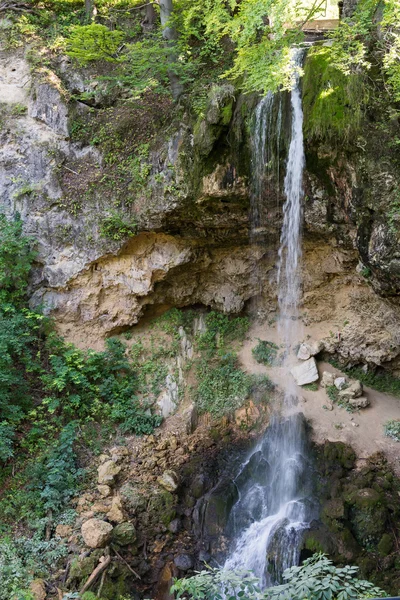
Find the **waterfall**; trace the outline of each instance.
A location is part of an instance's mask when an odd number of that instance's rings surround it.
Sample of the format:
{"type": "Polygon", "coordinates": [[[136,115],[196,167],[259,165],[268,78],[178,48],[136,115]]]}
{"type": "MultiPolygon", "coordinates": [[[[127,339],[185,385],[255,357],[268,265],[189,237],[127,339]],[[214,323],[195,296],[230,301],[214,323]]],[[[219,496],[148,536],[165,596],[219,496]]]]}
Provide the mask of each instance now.
{"type": "MultiPolygon", "coordinates": [[[[295,383],[291,384],[289,375],[284,401],[284,408],[290,416],[273,418],[264,437],[242,466],[235,480],[239,497],[230,514],[230,527],[236,540],[234,547],[224,566],[228,570],[251,570],[261,581],[263,588],[276,583],[284,569],[298,562],[302,535],[314,516],[309,456],[304,418],[293,410],[295,383]]],[[[301,225],[303,190],[302,184],[304,164],[303,131],[303,117],[299,76],[295,73],[291,99],[292,127],[284,185],[285,201],[283,209],[283,221],[278,258],[278,274],[279,332],[286,348],[283,368],[288,370],[290,362],[290,352],[300,333],[297,328],[300,287],[301,225]]],[[[259,167],[265,159],[266,138],[271,127],[270,112],[274,99],[270,94],[258,104],[256,113],[257,125],[255,129],[256,151],[262,153],[258,160],[253,160],[253,167],[259,167]]],[[[302,62],[302,51],[294,51],[294,72],[302,62]]],[[[262,189],[255,187],[259,190],[258,203],[262,200],[262,189]]],[[[262,170],[254,172],[256,177],[262,177],[262,170]]],[[[260,223],[256,221],[255,226],[260,228],[260,223]]]]}

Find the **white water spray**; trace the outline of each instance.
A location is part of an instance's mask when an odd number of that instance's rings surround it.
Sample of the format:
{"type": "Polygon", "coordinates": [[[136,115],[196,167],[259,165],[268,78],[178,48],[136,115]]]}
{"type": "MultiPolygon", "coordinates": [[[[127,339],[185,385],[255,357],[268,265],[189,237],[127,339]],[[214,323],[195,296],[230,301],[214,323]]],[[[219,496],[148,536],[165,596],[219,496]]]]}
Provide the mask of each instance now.
{"type": "MultiPolygon", "coordinates": [[[[263,439],[243,466],[235,481],[239,492],[239,499],[231,511],[231,526],[236,536],[236,543],[232,553],[226,561],[224,568],[232,571],[244,569],[253,571],[264,587],[277,582],[284,569],[298,562],[302,534],[313,517],[312,493],[308,475],[309,467],[304,418],[297,413],[286,418],[274,417],[263,439]]],[[[279,249],[278,274],[279,331],[286,350],[283,368],[289,369],[291,347],[299,338],[297,327],[298,307],[300,291],[301,229],[304,157],[303,136],[303,118],[299,77],[296,73],[291,96],[292,128],[284,188],[286,199],[283,209],[284,216],[279,249]]],[[[260,102],[256,113],[257,123],[256,131],[257,149],[263,153],[258,162],[253,160],[253,166],[259,167],[261,161],[265,161],[266,138],[269,128],[265,108],[273,105],[273,96],[269,95],[260,102]]],[[[292,408],[294,383],[285,390],[285,408],[292,408]]],[[[294,55],[294,67],[296,71],[302,60],[303,53],[297,50],[294,55]]],[[[261,188],[255,187],[258,203],[261,198],[261,188]]],[[[256,227],[260,227],[258,211],[253,214],[257,218],[256,227]]]]}

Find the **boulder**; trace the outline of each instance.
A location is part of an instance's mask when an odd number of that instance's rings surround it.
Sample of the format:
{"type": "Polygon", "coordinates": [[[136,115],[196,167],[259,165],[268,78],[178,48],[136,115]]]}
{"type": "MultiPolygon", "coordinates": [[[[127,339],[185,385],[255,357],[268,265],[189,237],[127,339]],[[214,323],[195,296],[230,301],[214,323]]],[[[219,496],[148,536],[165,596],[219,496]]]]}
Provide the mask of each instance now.
{"type": "Polygon", "coordinates": [[[102,485],[113,485],[116,477],[121,470],[121,466],[117,465],[114,461],[109,460],[101,464],[98,468],[98,483],[102,485]]]}
{"type": "Polygon", "coordinates": [[[370,400],[366,397],[357,397],[359,398],[354,398],[349,400],[349,404],[353,407],[359,409],[368,407],[370,404],[370,400]]]}
{"type": "Polygon", "coordinates": [[[344,377],[337,377],[336,379],[335,377],[334,383],[335,387],[339,390],[342,390],[346,385],[346,378],[344,377]]]}
{"type": "Polygon", "coordinates": [[[163,473],[157,480],[160,485],[165,489],[170,492],[175,492],[179,485],[179,479],[177,474],[173,470],[168,470],[163,473]]]}
{"type": "Polygon", "coordinates": [[[188,554],[181,554],[177,556],[176,556],[174,560],[174,563],[177,568],[182,571],[186,571],[192,569],[194,565],[194,560],[192,556],[188,554]]]}
{"type": "Polygon", "coordinates": [[[334,374],[327,371],[324,371],[322,375],[321,384],[322,387],[329,387],[334,385],[335,376],[334,374]]]}
{"type": "Polygon", "coordinates": [[[358,398],[362,396],[363,390],[362,384],[358,381],[355,381],[345,389],[341,390],[339,393],[339,397],[346,399],[351,399],[358,398]]]}
{"type": "Polygon", "coordinates": [[[112,536],[112,540],[116,543],[121,546],[125,546],[134,543],[136,540],[136,530],[132,523],[124,522],[119,524],[114,528],[112,536]]]}
{"type": "Polygon", "coordinates": [[[107,514],[107,518],[112,522],[117,523],[122,523],[125,519],[122,507],[121,496],[115,496],[112,500],[112,504],[110,509],[107,514]]]}
{"type": "Polygon", "coordinates": [[[292,368],[291,373],[295,380],[298,385],[304,385],[318,381],[319,377],[317,366],[315,359],[313,357],[296,366],[292,368]]]}
{"type": "Polygon", "coordinates": [[[312,355],[311,356],[311,351],[309,345],[303,342],[300,346],[297,354],[297,358],[304,361],[310,359],[312,355]]]}
{"type": "Polygon", "coordinates": [[[113,526],[105,521],[93,518],[82,524],[81,533],[86,545],[91,548],[101,548],[106,546],[110,541],[113,529],[113,526]]]}
{"type": "Polygon", "coordinates": [[[304,341],[300,346],[297,354],[297,358],[301,360],[307,360],[316,355],[324,349],[324,343],[321,341],[311,341],[306,343],[304,341]]]}

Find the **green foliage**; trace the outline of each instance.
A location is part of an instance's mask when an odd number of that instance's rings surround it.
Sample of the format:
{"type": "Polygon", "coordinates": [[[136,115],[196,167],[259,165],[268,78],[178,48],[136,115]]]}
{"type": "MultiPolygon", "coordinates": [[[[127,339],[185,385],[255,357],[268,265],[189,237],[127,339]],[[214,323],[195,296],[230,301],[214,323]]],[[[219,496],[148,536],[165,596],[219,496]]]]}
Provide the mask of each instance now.
{"type": "Polygon", "coordinates": [[[53,539],[49,541],[42,541],[37,536],[32,538],[20,537],[14,539],[8,538],[0,539],[0,600],[9,600],[13,598],[20,600],[32,600],[33,597],[26,588],[28,587],[33,578],[33,574],[44,577],[48,575],[51,568],[55,566],[58,562],[68,554],[68,548],[58,539],[53,539]]]}
{"type": "Polygon", "coordinates": [[[384,431],[386,436],[391,438],[398,442],[400,442],[400,420],[396,419],[392,420],[390,420],[385,423],[384,427],[384,431]]]}
{"type": "Polygon", "coordinates": [[[318,391],[319,387],[317,383],[311,383],[303,386],[302,385],[303,389],[311,391],[318,391]]]}
{"type": "Polygon", "coordinates": [[[127,220],[124,216],[117,212],[112,212],[111,214],[103,219],[100,225],[100,234],[102,237],[116,241],[120,241],[128,237],[134,236],[137,231],[137,224],[133,219],[127,220]]]}
{"type": "Polygon", "coordinates": [[[360,368],[344,369],[350,376],[359,380],[364,384],[381,392],[388,393],[400,397],[400,378],[396,377],[388,372],[376,372],[369,370],[366,372],[360,368]]]}
{"type": "Polygon", "coordinates": [[[379,597],[387,597],[386,593],[369,582],[355,577],[359,567],[347,566],[341,568],[337,567],[323,554],[316,554],[299,566],[295,566],[285,570],[283,574],[284,584],[261,591],[259,580],[247,572],[236,573],[215,569],[204,571],[188,579],[175,580],[171,592],[175,592],[180,599],[186,592],[194,600],[219,600],[223,597],[232,598],[245,598],[251,600],[349,600],[379,597]]]}
{"type": "Polygon", "coordinates": [[[71,28],[70,36],[67,40],[67,54],[83,65],[91,61],[104,60],[110,62],[117,62],[120,58],[120,49],[125,36],[124,32],[117,30],[113,31],[102,25],[94,23],[82,26],[78,25],[71,28]]]}
{"type": "Polygon", "coordinates": [[[304,78],[304,96],[303,100],[305,129],[306,137],[313,139],[322,139],[339,142],[344,139],[348,140],[357,134],[361,123],[367,101],[367,88],[363,74],[353,72],[345,73],[336,66],[331,47],[316,47],[309,50],[307,57],[304,78]]]}
{"type": "Polygon", "coordinates": [[[201,412],[209,412],[215,417],[219,417],[227,413],[231,413],[241,406],[250,393],[251,385],[251,378],[238,367],[236,356],[231,352],[220,357],[216,362],[212,363],[206,360],[201,360],[197,368],[198,385],[195,397],[197,406],[201,412]]]}
{"type": "Polygon", "coordinates": [[[332,64],[347,76],[354,74],[366,73],[373,68],[379,67],[387,90],[395,101],[400,100],[400,65],[399,61],[400,35],[398,25],[400,21],[400,7],[397,0],[359,0],[352,16],[342,20],[339,27],[330,34],[333,41],[331,49],[332,64]]]}
{"type": "Polygon", "coordinates": [[[277,355],[279,347],[275,343],[268,341],[258,340],[258,344],[252,349],[252,353],[257,362],[270,366],[276,364],[277,355]]]}
{"type": "Polygon", "coordinates": [[[36,255],[30,248],[30,240],[23,236],[22,227],[22,222],[18,216],[14,221],[7,221],[6,216],[0,213],[0,303],[2,307],[11,305],[20,306],[25,299],[28,282],[28,275],[30,271],[32,263],[36,255]]]}
{"type": "Polygon", "coordinates": [[[205,321],[206,327],[206,331],[198,335],[197,340],[197,346],[200,351],[205,351],[210,357],[214,354],[217,348],[222,349],[226,344],[235,340],[243,340],[249,328],[249,319],[245,317],[232,318],[224,313],[220,313],[212,310],[206,317],[205,321]]]}

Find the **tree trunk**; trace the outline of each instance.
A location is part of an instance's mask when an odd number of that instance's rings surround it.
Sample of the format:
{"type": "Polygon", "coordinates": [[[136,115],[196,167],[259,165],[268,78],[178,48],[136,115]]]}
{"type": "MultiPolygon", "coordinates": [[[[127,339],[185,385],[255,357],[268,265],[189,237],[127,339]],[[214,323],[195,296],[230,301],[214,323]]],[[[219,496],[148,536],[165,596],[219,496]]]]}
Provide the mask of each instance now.
{"type": "Polygon", "coordinates": [[[146,7],[146,12],[145,17],[141,23],[142,28],[144,32],[149,32],[153,30],[154,28],[155,23],[156,19],[156,12],[154,6],[154,4],[148,4],[146,7]]]}
{"type": "MultiPolygon", "coordinates": [[[[178,36],[175,27],[168,24],[173,12],[173,0],[159,0],[161,24],[162,26],[164,39],[172,46],[174,41],[176,40],[178,36]]],[[[170,71],[169,76],[173,98],[177,100],[184,90],[178,76],[174,72],[170,71]]],[[[174,63],[179,59],[176,54],[172,54],[171,58],[174,63]]]]}
{"type": "Polygon", "coordinates": [[[87,23],[91,23],[93,18],[94,10],[94,0],[85,0],[85,11],[86,19],[87,23]]]}

